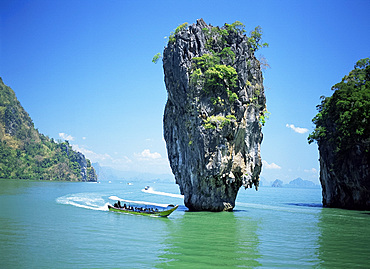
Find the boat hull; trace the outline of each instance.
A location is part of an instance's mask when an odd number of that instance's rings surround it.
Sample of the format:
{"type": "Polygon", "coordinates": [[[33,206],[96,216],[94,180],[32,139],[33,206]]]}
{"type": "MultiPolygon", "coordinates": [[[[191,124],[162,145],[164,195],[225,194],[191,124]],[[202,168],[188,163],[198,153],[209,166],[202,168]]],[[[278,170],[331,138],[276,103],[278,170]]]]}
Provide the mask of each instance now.
{"type": "Polygon", "coordinates": [[[161,211],[149,212],[139,211],[129,210],[121,208],[114,207],[110,205],[108,205],[109,212],[110,211],[124,213],[136,215],[141,215],[155,217],[167,217],[174,211],[178,208],[178,205],[175,206],[169,209],[161,211]]]}

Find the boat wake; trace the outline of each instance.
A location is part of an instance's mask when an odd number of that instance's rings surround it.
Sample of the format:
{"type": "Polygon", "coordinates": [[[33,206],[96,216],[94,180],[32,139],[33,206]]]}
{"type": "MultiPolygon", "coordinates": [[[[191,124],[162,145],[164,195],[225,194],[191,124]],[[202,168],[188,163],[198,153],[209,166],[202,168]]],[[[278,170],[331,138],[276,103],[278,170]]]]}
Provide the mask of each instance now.
{"type": "Polygon", "coordinates": [[[184,197],[183,195],[179,194],[165,193],[167,192],[156,191],[150,187],[146,189],[142,189],[142,192],[153,194],[164,196],[166,196],[170,197],[183,199],[184,197]]]}
{"type": "Polygon", "coordinates": [[[70,205],[82,208],[101,211],[108,211],[108,203],[102,197],[97,195],[98,194],[90,193],[78,193],[76,194],[72,194],[60,197],[56,199],[56,202],[60,204],[70,205]]]}

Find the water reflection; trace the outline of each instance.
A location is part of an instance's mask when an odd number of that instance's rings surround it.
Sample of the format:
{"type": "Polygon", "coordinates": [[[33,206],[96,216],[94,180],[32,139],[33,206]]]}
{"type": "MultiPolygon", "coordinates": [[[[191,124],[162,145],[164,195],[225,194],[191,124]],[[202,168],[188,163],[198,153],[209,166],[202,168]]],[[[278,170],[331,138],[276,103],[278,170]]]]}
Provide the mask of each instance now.
{"type": "Polygon", "coordinates": [[[319,246],[318,255],[322,268],[352,268],[356,267],[361,268],[369,268],[370,260],[370,224],[370,216],[358,211],[354,211],[339,209],[323,208],[322,213],[321,211],[319,226],[322,234],[319,237],[319,246]]]}
{"type": "Polygon", "coordinates": [[[178,268],[190,267],[207,268],[211,268],[234,267],[238,266],[247,267],[257,267],[261,264],[256,260],[260,257],[258,250],[259,240],[256,232],[257,228],[256,222],[246,217],[240,218],[236,217],[236,213],[225,212],[221,213],[199,212],[185,212],[182,216],[174,220],[168,226],[168,236],[165,241],[166,246],[164,254],[160,256],[162,262],[156,266],[159,268],[166,266],[174,266],[178,268]]]}
{"type": "Polygon", "coordinates": [[[16,195],[23,194],[27,191],[27,187],[29,187],[32,183],[29,182],[31,181],[21,180],[10,180],[0,179],[0,196],[11,196],[16,195]]]}

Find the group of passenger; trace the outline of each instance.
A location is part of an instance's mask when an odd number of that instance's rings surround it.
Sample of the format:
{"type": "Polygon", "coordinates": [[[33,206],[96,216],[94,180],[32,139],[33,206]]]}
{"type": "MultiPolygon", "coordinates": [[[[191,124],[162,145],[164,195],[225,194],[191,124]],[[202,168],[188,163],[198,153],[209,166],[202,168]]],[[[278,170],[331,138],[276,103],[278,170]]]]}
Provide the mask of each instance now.
{"type": "Polygon", "coordinates": [[[151,213],[158,212],[158,210],[157,208],[153,209],[155,208],[139,207],[133,207],[129,205],[124,204],[123,207],[120,202],[119,200],[118,202],[114,204],[114,207],[118,208],[123,209],[134,211],[141,212],[151,213]]]}

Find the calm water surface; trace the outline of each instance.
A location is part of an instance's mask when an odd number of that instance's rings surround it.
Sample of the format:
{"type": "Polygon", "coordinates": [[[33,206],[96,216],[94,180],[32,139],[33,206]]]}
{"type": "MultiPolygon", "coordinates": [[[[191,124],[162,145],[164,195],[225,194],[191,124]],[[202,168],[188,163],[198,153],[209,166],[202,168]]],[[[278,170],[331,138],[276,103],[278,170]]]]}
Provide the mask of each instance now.
{"type": "Polygon", "coordinates": [[[258,192],[251,190],[240,190],[235,211],[218,213],[202,212],[187,212],[179,195],[177,186],[173,183],[135,182],[129,186],[127,182],[79,183],[15,181],[0,181],[0,268],[161,268],[165,267],[184,268],[231,268],[235,267],[254,268],[370,268],[370,213],[366,212],[321,208],[321,189],[300,189],[260,188],[258,192]],[[109,196],[152,202],[180,204],[180,208],[166,219],[107,212],[107,203],[114,203],[109,196]],[[147,193],[141,190],[148,184],[153,188],[147,193]]]}

